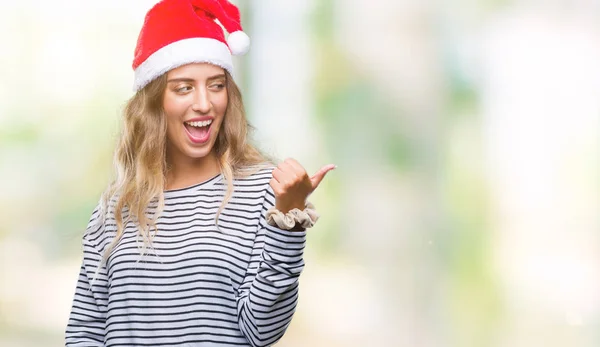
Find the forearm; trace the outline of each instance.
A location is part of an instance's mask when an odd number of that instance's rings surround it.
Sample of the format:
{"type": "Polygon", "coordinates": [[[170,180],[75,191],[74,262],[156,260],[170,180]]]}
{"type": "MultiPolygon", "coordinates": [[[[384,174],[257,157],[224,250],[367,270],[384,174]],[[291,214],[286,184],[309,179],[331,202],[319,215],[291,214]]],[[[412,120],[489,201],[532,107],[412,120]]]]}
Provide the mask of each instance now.
{"type": "Polygon", "coordinates": [[[65,347],[104,347],[104,335],[102,329],[102,333],[90,326],[77,326],[77,324],[73,322],[70,322],[67,328],[65,342],[65,347]]]}
{"type": "Polygon", "coordinates": [[[281,338],[291,321],[298,301],[299,277],[304,267],[303,253],[306,234],[304,231],[289,231],[267,226],[264,249],[256,275],[247,290],[242,291],[238,303],[239,322],[241,330],[253,346],[269,346],[281,338]]]}
{"type": "Polygon", "coordinates": [[[96,271],[101,261],[101,257],[95,248],[84,239],[83,241],[84,255],[77,283],[67,326],[65,332],[65,346],[90,347],[104,347],[106,320],[106,309],[108,304],[107,291],[107,277],[104,267],[96,275],[96,271]]]}

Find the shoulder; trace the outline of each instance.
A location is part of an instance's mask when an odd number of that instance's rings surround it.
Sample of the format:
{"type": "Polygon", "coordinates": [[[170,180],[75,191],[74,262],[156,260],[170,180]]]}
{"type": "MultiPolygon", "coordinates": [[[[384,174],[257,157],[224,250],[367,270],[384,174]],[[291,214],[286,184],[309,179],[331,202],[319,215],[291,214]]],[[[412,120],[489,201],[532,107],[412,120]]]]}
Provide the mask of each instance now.
{"type": "Polygon", "coordinates": [[[104,216],[102,204],[102,200],[98,201],[93,210],[89,219],[86,229],[84,233],[84,237],[87,238],[93,237],[100,233],[103,228],[104,220],[103,222],[104,216]]]}
{"type": "Polygon", "coordinates": [[[239,171],[242,173],[236,179],[236,189],[242,189],[240,190],[250,189],[258,194],[261,198],[269,201],[274,200],[274,193],[270,184],[272,177],[272,173],[276,166],[270,163],[258,166],[247,167],[239,171]]]}
{"type": "Polygon", "coordinates": [[[84,243],[87,243],[95,248],[100,249],[107,242],[108,236],[107,227],[114,225],[114,214],[112,211],[116,203],[117,195],[107,202],[103,201],[103,197],[100,198],[93,210],[85,231],[84,230],[83,239],[84,243]]]}
{"type": "Polygon", "coordinates": [[[238,170],[238,175],[236,175],[236,183],[244,185],[247,184],[252,184],[258,186],[263,185],[268,186],[270,181],[272,177],[272,171],[277,167],[269,163],[266,163],[261,165],[248,166],[238,170]]]}

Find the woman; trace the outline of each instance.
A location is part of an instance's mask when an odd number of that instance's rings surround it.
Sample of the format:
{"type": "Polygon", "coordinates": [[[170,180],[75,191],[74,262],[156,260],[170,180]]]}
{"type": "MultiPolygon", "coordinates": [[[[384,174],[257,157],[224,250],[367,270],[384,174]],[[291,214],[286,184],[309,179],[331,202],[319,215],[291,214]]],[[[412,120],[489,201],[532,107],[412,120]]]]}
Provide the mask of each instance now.
{"type": "Polygon", "coordinates": [[[115,155],[117,177],[107,189],[93,213],[83,237],[84,256],[66,334],[66,346],[269,346],[280,339],[291,321],[298,299],[298,279],[304,265],[303,252],[307,228],[312,226],[318,217],[307,199],[333,165],[327,165],[310,178],[298,161],[289,158],[275,166],[247,141],[248,126],[240,93],[232,77],[231,54],[244,54],[250,42],[241,29],[238,8],[224,0],[162,0],[147,13],[137,44],[133,65],[135,77],[134,94],[125,108],[123,129],[115,155]],[[216,18],[230,34],[226,41],[216,18]]]}

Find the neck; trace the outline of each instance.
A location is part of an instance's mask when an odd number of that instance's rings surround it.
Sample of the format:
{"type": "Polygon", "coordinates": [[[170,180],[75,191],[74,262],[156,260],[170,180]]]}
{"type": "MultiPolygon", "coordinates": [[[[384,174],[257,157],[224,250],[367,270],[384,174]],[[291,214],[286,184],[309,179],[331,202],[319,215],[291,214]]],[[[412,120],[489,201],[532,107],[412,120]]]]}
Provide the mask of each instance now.
{"type": "Polygon", "coordinates": [[[219,174],[220,170],[217,157],[211,150],[210,154],[202,158],[191,158],[183,156],[172,155],[167,157],[169,169],[167,173],[165,190],[182,188],[202,182],[219,174]]]}

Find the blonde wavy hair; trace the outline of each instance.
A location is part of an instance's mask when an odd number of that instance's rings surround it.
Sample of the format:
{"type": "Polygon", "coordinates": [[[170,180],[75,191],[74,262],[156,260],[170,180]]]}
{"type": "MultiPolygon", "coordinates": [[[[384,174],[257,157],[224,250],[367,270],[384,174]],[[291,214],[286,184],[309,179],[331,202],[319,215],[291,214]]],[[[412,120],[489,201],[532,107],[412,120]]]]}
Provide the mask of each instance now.
{"type": "MultiPolygon", "coordinates": [[[[164,208],[164,192],[168,168],[167,161],[167,124],[163,107],[163,98],[167,83],[167,74],[165,73],[140,90],[128,100],[124,109],[122,127],[114,155],[114,166],[116,176],[102,195],[101,201],[103,216],[107,215],[106,211],[112,211],[116,222],[117,230],[114,238],[106,249],[103,257],[105,261],[123,235],[125,226],[130,220],[137,224],[139,235],[143,238],[142,255],[150,245],[157,231],[156,222],[164,208]],[[152,204],[158,204],[151,217],[147,217],[147,208],[152,204]],[[127,218],[123,218],[126,209],[127,218]]],[[[227,184],[227,191],[215,217],[217,228],[219,216],[231,197],[234,189],[233,179],[249,175],[274,163],[273,159],[264,154],[249,142],[249,131],[254,129],[247,121],[240,91],[229,73],[225,70],[226,78],[226,88],[228,95],[228,104],[223,121],[213,148],[218,159],[220,170],[227,184]]]]}

